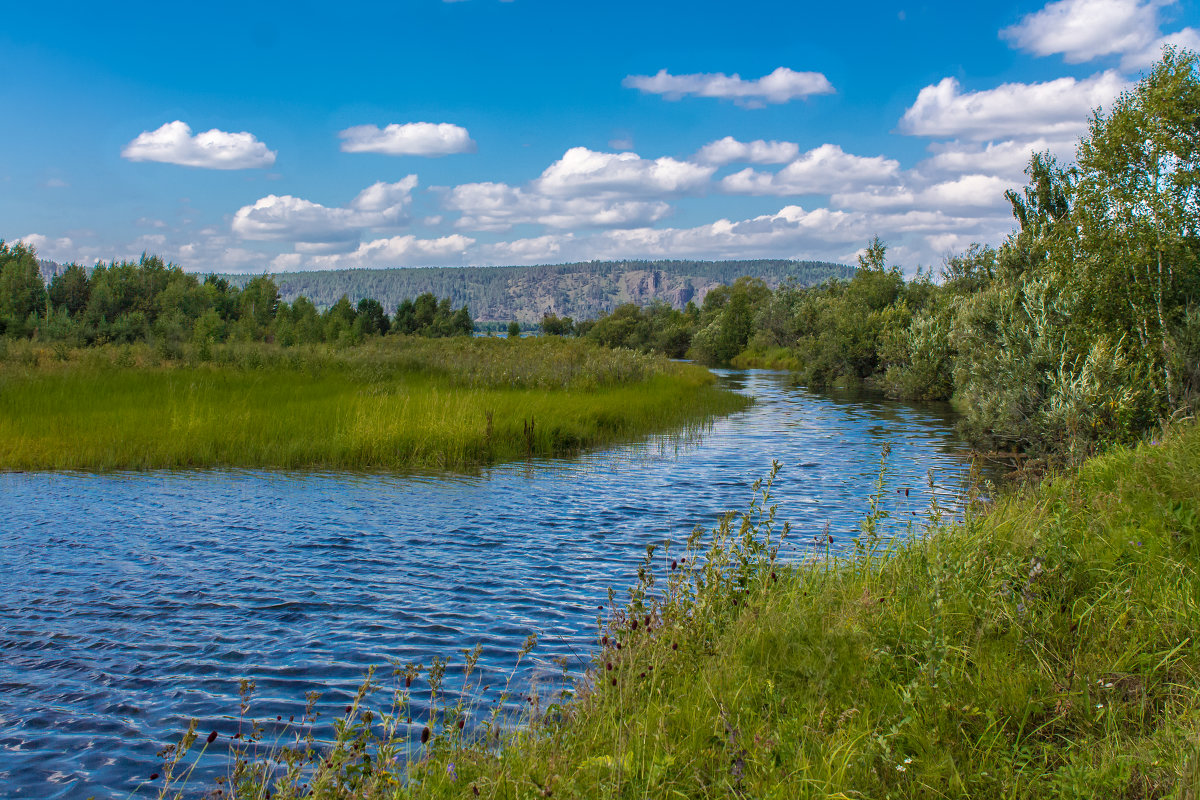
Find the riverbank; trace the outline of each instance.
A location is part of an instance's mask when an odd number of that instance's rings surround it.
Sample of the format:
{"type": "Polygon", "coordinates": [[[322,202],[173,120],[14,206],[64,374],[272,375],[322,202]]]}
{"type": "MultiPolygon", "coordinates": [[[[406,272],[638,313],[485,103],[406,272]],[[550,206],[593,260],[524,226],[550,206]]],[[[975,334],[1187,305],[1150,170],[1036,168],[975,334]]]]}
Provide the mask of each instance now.
{"type": "Polygon", "coordinates": [[[482,465],[533,456],[553,456],[697,424],[745,408],[748,398],[718,389],[707,369],[556,338],[522,340],[391,337],[344,350],[322,346],[286,348],[261,344],[185,347],[169,353],[147,346],[114,346],[76,350],[10,343],[0,363],[0,470],[93,470],[231,467],[278,469],[475,469],[482,465]]]}
{"type": "MultiPolygon", "coordinates": [[[[1196,722],[1200,711],[1200,576],[1200,427],[1178,428],[1158,443],[1114,451],[951,525],[941,525],[934,510],[924,535],[887,549],[871,537],[871,516],[856,547],[844,555],[787,568],[772,558],[782,530],[760,501],[745,515],[691,541],[689,551],[652,555],[668,576],[665,588],[649,576],[632,592],[632,605],[611,617],[589,686],[562,706],[535,699],[535,721],[498,749],[459,732],[457,710],[443,707],[427,720],[430,751],[414,766],[401,797],[566,797],[1193,797],[1200,783],[1196,722]]],[[[389,768],[363,758],[363,752],[393,753],[352,725],[310,782],[313,797],[393,797],[399,789],[389,768]]],[[[275,785],[275,798],[296,796],[285,783],[275,785]]],[[[349,718],[361,721],[357,703],[349,718]]]]}

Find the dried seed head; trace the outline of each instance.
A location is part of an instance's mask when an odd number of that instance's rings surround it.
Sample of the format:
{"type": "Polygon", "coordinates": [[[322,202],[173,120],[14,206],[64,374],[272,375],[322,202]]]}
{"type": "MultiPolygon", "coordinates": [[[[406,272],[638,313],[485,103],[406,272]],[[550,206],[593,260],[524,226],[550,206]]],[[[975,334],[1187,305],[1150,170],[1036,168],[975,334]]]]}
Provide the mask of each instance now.
{"type": "Polygon", "coordinates": [[[410,688],[412,684],[412,677],[413,676],[409,675],[405,677],[405,686],[406,688],[410,688]]]}
{"type": "Polygon", "coordinates": [[[152,773],[148,778],[152,781],[157,780],[159,777],[159,773],[155,772],[157,773],[152,773]]]}

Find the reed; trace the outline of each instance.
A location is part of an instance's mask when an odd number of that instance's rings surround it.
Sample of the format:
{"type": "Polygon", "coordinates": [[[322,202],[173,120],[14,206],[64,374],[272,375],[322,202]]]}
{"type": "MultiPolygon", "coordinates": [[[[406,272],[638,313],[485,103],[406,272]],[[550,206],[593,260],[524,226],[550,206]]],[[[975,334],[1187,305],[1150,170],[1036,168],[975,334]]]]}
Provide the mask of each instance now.
{"type": "Polygon", "coordinates": [[[354,348],[284,348],[255,344],[183,349],[165,354],[147,345],[70,350],[9,345],[0,364],[0,470],[91,470],[218,467],[301,469],[474,469],[485,464],[533,456],[553,456],[705,422],[709,417],[742,409],[749,400],[717,388],[704,368],[565,340],[434,340],[394,337],[354,348]]]}

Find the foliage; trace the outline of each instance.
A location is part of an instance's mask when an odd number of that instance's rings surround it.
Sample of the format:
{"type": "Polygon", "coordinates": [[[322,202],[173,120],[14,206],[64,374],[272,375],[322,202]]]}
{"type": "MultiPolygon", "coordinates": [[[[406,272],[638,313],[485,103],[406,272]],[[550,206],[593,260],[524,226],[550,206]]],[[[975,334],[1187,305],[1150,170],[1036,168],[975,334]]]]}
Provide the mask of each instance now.
{"type": "Polygon", "coordinates": [[[1135,441],[1163,418],[1190,414],[1200,403],[1200,96],[1199,56],[1167,47],[1161,61],[1105,113],[1096,112],[1078,147],[1078,165],[1064,169],[1048,152],[1031,155],[1027,187],[1005,193],[1019,227],[997,248],[976,245],[947,260],[938,282],[921,269],[910,281],[886,261],[887,247],[876,237],[865,249],[853,276],[807,287],[784,283],[774,290],[747,278],[709,292],[698,317],[669,349],[658,344],[636,308],[622,308],[595,323],[588,335],[604,344],[678,354],[687,335],[689,355],[704,363],[787,368],[806,386],[865,385],[908,400],[953,400],[963,412],[963,432],[981,449],[1013,451],[1052,461],[1076,461],[1113,444],[1135,441]]]}
{"type": "Polygon", "coordinates": [[[139,261],[101,264],[90,271],[72,263],[54,276],[48,289],[43,285],[34,251],[19,244],[9,248],[0,240],[0,335],[77,345],[149,343],[165,355],[177,354],[185,341],[207,346],[223,342],[278,342],[286,346],[327,343],[344,346],[361,343],[365,337],[386,335],[390,332],[437,338],[473,334],[474,324],[468,307],[452,308],[449,298],[439,299],[429,292],[399,303],[394,323],[379,300],[363,297],[354,306],[345,293],[322,313],[307,297],[296,297],[292,303],[283,302],[276,280],[265,275],[251,277],[239,288],[223,277],[211,274],[202,280],[155,256],[143,255],[139,261]]]}

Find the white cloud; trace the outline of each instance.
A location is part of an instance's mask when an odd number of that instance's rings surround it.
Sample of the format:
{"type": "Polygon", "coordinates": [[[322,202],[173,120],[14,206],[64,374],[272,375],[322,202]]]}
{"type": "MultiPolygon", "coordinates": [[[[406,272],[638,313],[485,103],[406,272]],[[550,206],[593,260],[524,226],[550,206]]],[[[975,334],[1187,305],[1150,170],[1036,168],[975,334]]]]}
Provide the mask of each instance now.
{"type": "Polygon", "coordinates": [[[69,255],[74,247],[74,241],[69,237],[61,237],[53,238],[39,233],[32,233],[16,239],[13,243],[20,243],[35,250],[40,258],[59,261],[69,259],[69,255]]]}
{"type": "Polygon", "coordinates": [[[1007,83],[993,89],[963,93],[957,80],[949,77],[920,91],[916,101],[905,113],[900,123],[901,132],[912,135],[936,137],[964,137],[976,140],[1042,136],[1067,139],[1085,132],[1092,111],[1114,99],[1129,84],[1116,72],[1110,70],[1082,80],[1067,77],[1042,83],[1007,83]]]}
{"type": "Polygon", "coordinates": [[[846,153],[837,145],[825,144],[807,152],[775,173],[761,172],[748,168],[725,177],[721,182],[721,188],[728,193],[759,195],[789,195],[824,194],[864,185],[889,181],[895,178],[899,171],[899,162],[882,156],[864,157],[846,153]]]}
{"type": "Polygon", "coordinates": [[[834,93],[834,88],[823,74],[816,72],[797,72],[785,67],[779,67],[768,75],[754,80],[744,80],[736,73],[731,76],[720,73],[704,73],[673,75],[663,69],[654,75],[628,75],[623,82],[624,86],[637,89],[645,93],[659,94],[670,100],[678,100],[687,95],[732,99],[741,105],[760,106],[766,103],[781,103],[813,95],[834,93]]]}
{"type": "Polygon", "coordinates": [[[447,193],[444,202],[447,209],[462,213],[455,226],[472,230],[503,230],[517,224],[539,224],[554,228],[627,226],[650,224],[670,213],[670,206],[663,201],[607,199],[600,197],[566,198],[546,195],[501,183],[483,182],[456,186],[447,193]]]}
{"type": "Polygon", "coordinates": [[[479,252],[482,263],[498,264],[545,263],[563,259],[565,253],[574,242],[574,234],[566,233],[519,239],[506,242],[500,242],[483,246],[479,252]]]}
{"type": "Polygon", "coordinates": [[[1168,45],[1200,52],[1200,31],[1194,28],[1188,27],[1177,32],[1159,38],[1151,43],[1141,50],[1129,52],[1122,60],[1121,65],[1122,69],[1129,71],[1138,71],[1148,68],[1161,57],[1163,47],[1168,45]]]}
{"type": "Polygon", "coordinates": [[[715,171],[715,166],[701,165],[666,157],[651,160],[641,158],[633,152],[613,153],[597,152],[584,147],[575,147],[568,150],[560,159],[549,166],[530,186],[540,194],[556,196],[596,196],[601,193],[608,197],[630,197],[694,192],[703,188],[715,171]]]}
{"type": "Polygon", "coordinates": [[[230,133],[214,129],[193,135],[187,124],[179,120],[165,124],[154,131],[144,131],[122,149],[122,157],[132,161],[150,161],[213,169],[240,169],[269,167],[275,163],[276,152],[269,149],[248,132],[230,133]]]}
{"type": "Polygon", "coordinates": [[[420,239],[412,235],[383,238],[360,244],[354,251],[342,254],[315,256],[309,259],[307,266],[314,269],[338,269],[362,267],[390,267],[464,263],[465,253],[476,241],[472,238],[457,234],[433,239],[420,239]]]}
{"type": "Polygon", "coordinates": [[[918,188],[908,186],[874,187],[860,191],[835,194],[831,198],[831,205],[838,208],[860,211],[933,212],[960,216],[964,210],[974,213],[984,209],[1006,209],[1005,190],[1019,187],[1020,183],[989,175],[972,174],[918,188]]]}
{"type": "Polygon", "coordinates": [[[476,145],[465,128],[449,123],[438,123],[416,122],[404,124],[390,124],[381,129],[374,125],[361,125],[348,128],[338,134],[342,140],[341,151],[351,153],[380,153],[390,155],[412,155],[434,157],[475,151],[476,145]]]}
{"type": "Polygon", "coordinates": [[[1027,15],[1017,24],[1003,30],[1000,35],[1014,46],[1039,56],[1061,54],[1067,63],[1082,63],[1104,55],[1142,50],[1159,35],[1159,9],[1175,0],[1056,0],[1038,11],[1027,15]]]}
{"type": "Polygon", "coordinates": [[[1040,138],[1031,140],[1008,140],[983,144],[957,142],[935,143],[929,146],[934,155],[918,164],[918,171],[946,174],[961,174],[980,173],[1016,179],[1020,179],[1029,163],[1032,153],[1048,151],[1064,160],[1072,160],[1076,143],[1075,139],[1055,139],[1040,138]]]}
{"type": "Polygon", "coordinates": [[[777,164],[787,163],[795,159],[799,153],[799,146],[794,142],[756,140],[749,142],[741,142],[730,135],[703,146],[696,154],[695,159],[702,163],[721,165],[732,163],[777,164]]]}
{"type": "Polygon", "coordinates": [[[410,175],[392,184],[379,182],[363,190],[347,207],[333,208],[289,195],[278,196],[273,194],[261,198],[252,205],[242,207],[234,215],[231,228],[244,239],[316,243],[353,242],[358,240],[362,229],[394,226],[405,222],[412,191],[417,184],[417,175],[410,175]]]}

